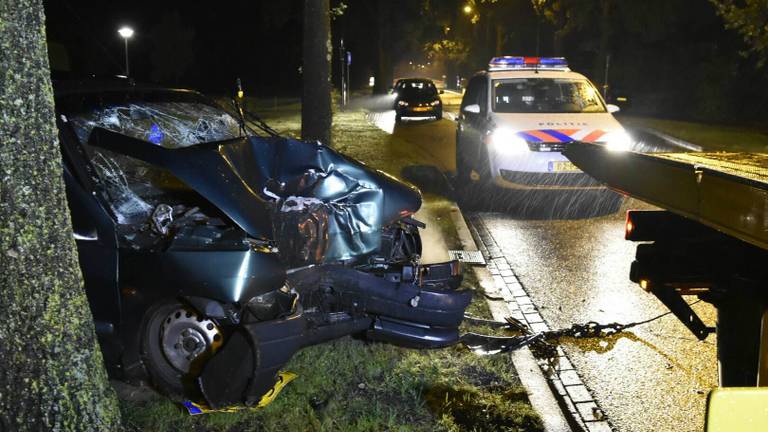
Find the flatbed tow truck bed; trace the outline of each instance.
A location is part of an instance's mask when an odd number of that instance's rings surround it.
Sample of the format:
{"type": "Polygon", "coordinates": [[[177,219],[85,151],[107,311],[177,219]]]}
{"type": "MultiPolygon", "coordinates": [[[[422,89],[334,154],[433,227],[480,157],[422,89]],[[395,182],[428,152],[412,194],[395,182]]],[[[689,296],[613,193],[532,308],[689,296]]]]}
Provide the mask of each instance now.
{"type": "Polygon", "coordinates": [[[599,145],[574,142],[563,152],[575,165],[612,189],[660,207],[663,211],[630,211],[627,215],[626,239],[640,242],[629,278],[655,296],[701,341],[716,330],[701,321],[683,297],[693,295],[717,307],[716,331],[720,387],[709,394],[706,431],[768,431],[768,154],[740,153],[654,153],[612,152],[599,145]]]}
{"type": "Polygon", "coordinates": [[[574,164],[611,188],[698,222],[763,249],[768,250],[768,154],[740,153],[662,153],[646,154],[627,152],[609,152],[599,145],[578,143],[568,147],[564,153],[574,164]]]}

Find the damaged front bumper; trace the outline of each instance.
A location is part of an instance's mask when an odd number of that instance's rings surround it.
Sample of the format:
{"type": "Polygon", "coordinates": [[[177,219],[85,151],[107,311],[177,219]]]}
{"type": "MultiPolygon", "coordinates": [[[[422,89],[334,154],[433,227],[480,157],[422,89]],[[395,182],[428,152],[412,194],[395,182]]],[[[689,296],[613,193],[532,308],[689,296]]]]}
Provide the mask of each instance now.
{"type": "MultiPolygon", "coordinates": [[[[199,387],[207,405],[214,409],[236,405],[255,406],[274,385],[280,370],[296,352],[302,348],[352,334],[363,333],[370,339],[390,342],[409,347],[434,348],[451,345],[460,341],[458,327],[472,298],[472,291],[457,289],[460,279],[456,262],[421,267],[412,281],[396,280],[392,274],[374,275],[341,266],[325,266],[306,270],[294,280],[295,285],[318,284],[319,290],[340,300],[334,307],[344,312],[319,312],[316,306],[306,310],[300,306],[289,317],[261,322],[242,323],[215,356],[208,361],[198,380],[199,387]]],[[[311,305],[311,299],[304,299],[311,305]]]]}
{"type": "Polygon", "coordinates": [[[338,338],[350,334],[361,332],[370,327],[372,319],[368,317],[346,320],[322,326],[313,327],[305,316],[300,307],[295,313],[287,318],[244,325],[230,336],[228,342],[207,364],[197,382],[209,407],[216,409],[237,405],[255,406],[260,400],[275,384],[278,372],[299,349],[338,338]]]}

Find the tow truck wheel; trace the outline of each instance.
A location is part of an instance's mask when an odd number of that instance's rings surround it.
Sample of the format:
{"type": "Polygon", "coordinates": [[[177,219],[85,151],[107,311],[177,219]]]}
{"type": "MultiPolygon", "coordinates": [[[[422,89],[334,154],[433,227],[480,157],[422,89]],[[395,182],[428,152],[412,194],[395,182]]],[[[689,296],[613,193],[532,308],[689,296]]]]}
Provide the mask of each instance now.
{"type": "Polygon", "coordinates": [[[175,301],[162,303],[148,310],[143,326],[141,348],[142,359],[153,384],[162,392],[174,398],[178,398],[195,396],[198,392],[196,381],[205,363],[223,343],[223,334],[217,325],[209,319],[200,315],[191,308],[175,301]]]}

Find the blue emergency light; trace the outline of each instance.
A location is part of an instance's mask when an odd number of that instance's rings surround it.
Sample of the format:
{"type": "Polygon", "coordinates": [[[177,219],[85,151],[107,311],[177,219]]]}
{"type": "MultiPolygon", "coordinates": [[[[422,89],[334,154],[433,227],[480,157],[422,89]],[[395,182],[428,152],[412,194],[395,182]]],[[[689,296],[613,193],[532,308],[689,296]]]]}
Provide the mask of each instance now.
{"type": "Polygon", "coordinates": [[[524,70],[536,69],[557,70],[568,71],[568,61],[563,57],[534,57],[512,56],[504,56],[502,57],[493,57],[489,63],[489,70],[524,70]]]}

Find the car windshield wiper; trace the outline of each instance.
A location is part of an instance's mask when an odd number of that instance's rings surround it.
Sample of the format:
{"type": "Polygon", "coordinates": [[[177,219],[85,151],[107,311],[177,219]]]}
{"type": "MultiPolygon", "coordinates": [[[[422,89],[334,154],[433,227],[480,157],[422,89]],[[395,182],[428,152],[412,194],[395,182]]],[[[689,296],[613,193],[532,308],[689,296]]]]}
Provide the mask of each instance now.
{"type": "Polygon", "coordinates": [[[243,113],[248,121],[252,123],[258,128],[273,137],[278,137],[281,135],[265,122],[261,118],[247,110],[243,109],[243,113]]]}
{"type": "Polygon", "coordinates": [[[241,131],[243,135],[247,135],[246,120],[248,120],[258,128],[272,137],[280,137],[279,133],[270,127],[269,125],[256,115],[246,110],[240,102],[244,94],[240,78],[237,78],[236,83],[236,91],[231,100],[234,108],[238,116],[241,131]]]}

